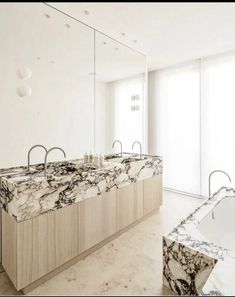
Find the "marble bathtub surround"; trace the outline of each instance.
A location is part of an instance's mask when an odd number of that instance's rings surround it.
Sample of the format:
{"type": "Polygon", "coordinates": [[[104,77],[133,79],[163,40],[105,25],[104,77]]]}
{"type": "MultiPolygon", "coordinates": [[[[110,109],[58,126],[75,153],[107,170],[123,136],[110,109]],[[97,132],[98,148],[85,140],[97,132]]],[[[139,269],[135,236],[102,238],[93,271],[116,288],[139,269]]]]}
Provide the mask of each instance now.
{"type": "MultiPolygon", "coordinates": [[[[221,189],[205,202],[204,202],[191,214],[167,235],[163,237],[163,284],[175,292],[180,295],[226,295],[223,293],[228,291],[223,285],[226,281],[226,276],[225,272],[230,266],[230,274],[235,274],[235,265],[231,267],[228,263],[235,262],[235,252],[217,245],[203,236],[198,230],[198,226],[202,219],[208,215],[213,213],[213,209],[224,199],[228,197],[235,197],[235,189],[223,187],[221,189]]],[[[230,292],[232,285],[234,294],[235,288],[234,282],[230,282],[230,292]]]]}
{"type": "Polygon", "coordinates": [[[0,169],[0,203],[4,210],[10,215],[14,217],[17,222],[26,220],[47,212],[61,208],[101,194],[101,193],[110,191],[114,187],[119,188],[134,182],[149,178],[162,173],[162,159],[158,156],[150,156],[144,155],[144,159],[140,160],[133,154],[124,153],[122,158],[116,155],[106,156],[103,166],[99,168],[93,164],[84,164],[82,159],[68,161],[48,163],[48,171],[49,179],[44,176],[44,164],[32,165],[32,172],[26,172],[27,167],[23,166],[6,169],[0,169]]]}

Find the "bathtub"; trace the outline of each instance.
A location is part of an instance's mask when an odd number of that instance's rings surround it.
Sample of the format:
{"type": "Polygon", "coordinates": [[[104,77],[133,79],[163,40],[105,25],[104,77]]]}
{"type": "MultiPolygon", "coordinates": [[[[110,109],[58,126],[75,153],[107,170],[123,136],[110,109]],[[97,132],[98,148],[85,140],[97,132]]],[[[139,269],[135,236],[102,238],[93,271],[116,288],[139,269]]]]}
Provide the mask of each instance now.
{"type": "Polygon", "coordinates": [[[169,233],[163,236],[163,285],[180,295],[201,295],[205,296],[224,295],[229,292],[235,293],[235,188],[222,187],[211,197],[205,201],[169,233]]]}
{"type": "Polygon", "coordinates": [[[209,213],[200,221],[198,226],[198,230],[204,239],[212,242],[217,245],[230,250],[235,251],[235,197],[225,197],[219,201],[209,213]]]}

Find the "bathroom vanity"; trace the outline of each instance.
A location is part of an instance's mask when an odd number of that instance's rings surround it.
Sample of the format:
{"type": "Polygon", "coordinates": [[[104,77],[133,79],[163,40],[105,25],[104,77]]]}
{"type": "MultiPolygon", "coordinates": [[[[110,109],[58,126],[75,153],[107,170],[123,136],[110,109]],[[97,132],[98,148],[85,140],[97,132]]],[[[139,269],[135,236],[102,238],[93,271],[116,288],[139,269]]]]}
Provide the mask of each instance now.
{"type": "Polygon", "coordinates": [[[119,154],[106,156],[103,168],[96,168],[91,164],[84,164],[82,160],[77,160],[49,163],[47,178],[44,174],[44,166],[40,164],[31,166],[32,171],[28,172],[26,167],[20,167],[0,170],[0,198],[2,209],[2,264],[17,290],[22,289],[26,292],[65,268],[79,260],[143,219],[159,210],[162,203],[162,157],[143,155],[141,160],[137,155],[124,153],[121,157],[119,154]]]}
{"type": "MultiPolygon", "coordinates": [[[[1,75],[1,85],[6,86],[0,90],[1,100],[0,123],[3,128],[9,118],[13,119],[6,129],[2,129],[0,167],[4,168],[25,163],[26,153],[32,145],[40,143],[44,150],[38,149],[33,151],[32,159],[37,165],[30,166],[30,172],[26,171],[28,166],[0,169],[0,201],[2,220],[2,264],[17,290],[28,291],[41,282],[84,257],[134,224],[159,209],[162,202],[162,159],[157,156],[149,156],[129,154],[106,156],[103,168],[97,168],[92,164],[84,164],[83,160],[74,160],[86,152],[103,152],[111,150],[113,140],[120,139],[123,145],[123,151],[130,151],[132,143],[140,142],[142,151],[148,151],[148,135],[147,60],[145,55],[109,37],[45,3],[17,4],[12,5],[5,3],[1,10],[1,37],[13,41],[2,44],[3,57],[1,69],[9,69],[1,75]],[[58,146],[63,148],[72,161],[48,163],[46,178],[42,161],[45,148],[58,146]]],[[[62,158],[55,153],[52,160],[62,158]]],[[[134,146],[135,152],[140,151],[134,146]]]]}

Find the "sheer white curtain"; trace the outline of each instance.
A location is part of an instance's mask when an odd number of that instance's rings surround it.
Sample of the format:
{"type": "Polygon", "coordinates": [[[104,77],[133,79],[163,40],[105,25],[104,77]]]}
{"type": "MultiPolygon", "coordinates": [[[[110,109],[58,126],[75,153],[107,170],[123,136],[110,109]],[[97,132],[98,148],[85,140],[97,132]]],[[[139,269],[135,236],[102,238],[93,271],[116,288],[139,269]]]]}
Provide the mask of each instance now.
{"type": "MultiPolygon", "coordinates": [[[[202,194],[208,194],[208,176],[211,171],[217,169],[224,170],[229,173],[233,181],[232,185],[235,186],[235,134],[234,136],[235,121],[235,53],[219,56],[215,58],[203,59],[202,64],[202,135],[202,194]]],[[[220,173],[214,175],[212,182],[212,193],[224,185],[230,185],[226,176],[220,173]]]]}
{"type": "Polygon", "coordinates": [[[195,63],[186,66],[160,71],[159,76],[157,96],[158,103],[157,116],[157,143],[158,153],[163,156],[164,172],[164,187],[195,194],[200,194],[200,105],[199,97],[200,93],[199,86],[199,65],[195,63]]]}
{"type": "Polygon", "coordinates": [[[235,187],[235,138],[234,134],[235,122],[235,52],[231,53],[209,58],[199,60],[187,66],[163,70],[158,72],[157,113],[157,125],[156,129],[158,153],[163,156],[164,163],[164,187],[199,195],[208,195],[208,177],[210,172],[217,169],[223,170],[230,174],[232,181],[230,185],[226,176],[220,173],[215,174],[212,181],[212,194],[222,186],[227,185],[235,187]]]}

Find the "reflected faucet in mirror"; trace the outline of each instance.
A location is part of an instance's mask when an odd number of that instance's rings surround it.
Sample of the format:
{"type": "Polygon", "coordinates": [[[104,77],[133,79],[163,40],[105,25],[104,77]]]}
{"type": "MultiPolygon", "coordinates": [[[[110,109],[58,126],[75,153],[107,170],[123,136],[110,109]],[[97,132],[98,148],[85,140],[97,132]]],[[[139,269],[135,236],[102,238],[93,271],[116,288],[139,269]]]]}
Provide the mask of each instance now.
{"type": "Polygon", "coordinates": [[[38,145],[40,144],[36,145],[35,145],[30,148],[28,152],[28,160],[27,171],[30,172],[30,155],[32,150],[37,147],[40,147],[44,149],[47,154],[47,149],[42,145],[38,145]]]}
{"type": "Polygon", "coordinates": [[[121,148],[121,158],[123,153],[122,152],[122,142],[119,140],[115,140],[112,145],[112,149],[113,147],[114,149],[115,143],[119,143],[121,148]]]}
{"type": "Polygon", "coordinates": [[[47,176],[47,157],[49,153],[53,150],[57,150],[55,149],[62,151],[64,155],[65,159],[66,158],[66,154],[62,148],[58,147],[52,147],[52,148],[48,150],[45,156],[44,167],[44,174],[46,178],[47,176]]]}
{"type": "Polygon", "coordinates": [[[133,149],[135,144],[139,144],[140,148],[140,159],[142,159],[142,146],[140,142],[139,141],[135,141],[132,146],[132,151],[133,149]]]}

